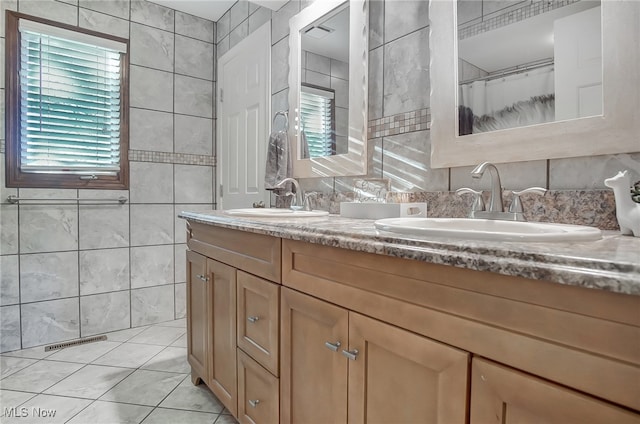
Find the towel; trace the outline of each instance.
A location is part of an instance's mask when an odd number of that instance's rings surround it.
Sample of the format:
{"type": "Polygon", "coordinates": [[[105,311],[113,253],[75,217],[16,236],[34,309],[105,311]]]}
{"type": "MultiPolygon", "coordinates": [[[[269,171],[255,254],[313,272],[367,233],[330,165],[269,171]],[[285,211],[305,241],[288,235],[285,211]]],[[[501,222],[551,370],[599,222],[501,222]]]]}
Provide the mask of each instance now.
{"type": "Polygon", "coordinates": [[[271,133],[267,149],[267,155],[265,173],[265,189],[269,190],[273,190],[277,184],[285,178],[292,176],[292,164],[289,152],[289,145],[288,136],[286,131],[279,131],[271,133]]]}
{"type": "Polygon", "coordinates": [[[308,159],[310,156],[309,151],[308,144],[305,131],[302,129],[300,132],[300,139],[302,151],[302,159],[308,159]]]}

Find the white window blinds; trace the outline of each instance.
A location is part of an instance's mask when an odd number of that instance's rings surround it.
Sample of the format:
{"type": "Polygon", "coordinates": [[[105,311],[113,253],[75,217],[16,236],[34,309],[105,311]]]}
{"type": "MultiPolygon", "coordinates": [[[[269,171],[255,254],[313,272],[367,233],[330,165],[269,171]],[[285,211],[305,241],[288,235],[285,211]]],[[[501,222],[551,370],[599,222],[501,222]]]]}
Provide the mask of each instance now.
{"type": "Polygon", "coordinates": [[[329,156],[335,154],[334,94],[333,92],[303,85],[300,94],[301,111],[300,116],[302,128],[301,128],[305,135],[308,147],[309,157],[320,157],[329,156]]]}
{"type": "Polygon", "coordinates": [[[61,173],[114,174],[120,170],[120,137],[122,52],[126,51],[126,45],[118,42],[20,19],[20,92],[21,117],[20,136],[20,168],[24,172],[61,173]]]}

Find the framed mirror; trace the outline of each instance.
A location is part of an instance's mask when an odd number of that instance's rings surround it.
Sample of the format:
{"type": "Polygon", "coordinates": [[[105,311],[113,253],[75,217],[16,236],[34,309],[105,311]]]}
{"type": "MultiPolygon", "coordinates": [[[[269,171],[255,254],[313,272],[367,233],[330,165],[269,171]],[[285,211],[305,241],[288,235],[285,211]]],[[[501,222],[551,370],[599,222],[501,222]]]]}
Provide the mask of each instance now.
{"type": "Polygon", "coordinates": [[[290,20],[289,55],[289,98],[290,112],[289,137],[293,154],[293,173],[295,178],[361,175],[366,174],[367,164],[368,26],[368,0],[322,0],[313,3],[290,20]]]}
{"type": "MultiPolygon", "coordinates": [[[[640,151],[640,120],[637,112],[640,105],[640,52],[637,47],[640,30],[640,2],[609,0],[578,0],[558,2],[510,2],[509,7],[485,16],[473,8],[482,10],[483,2],[476,0],[441,1],[430,0],[431,114],[432,168],[474,165],[484,160],[499,163],[640,151]]],[[[485,2],[488,8],[497,2],[485,2]]]]}

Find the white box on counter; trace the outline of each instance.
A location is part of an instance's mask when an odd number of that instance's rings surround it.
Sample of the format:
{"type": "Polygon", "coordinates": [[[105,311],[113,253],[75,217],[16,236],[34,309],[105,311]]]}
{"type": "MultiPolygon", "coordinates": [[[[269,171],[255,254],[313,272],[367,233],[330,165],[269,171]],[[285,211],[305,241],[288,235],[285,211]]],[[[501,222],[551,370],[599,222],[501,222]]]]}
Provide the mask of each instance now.
{"type": "Polygon", "coordinates": [[[340,215],[343,217],[361,219],[376,219],[402,217],[427,217],[427,203],[422,202],[408,203],[389,203],[367,202],[340,202],[340,215]]]}

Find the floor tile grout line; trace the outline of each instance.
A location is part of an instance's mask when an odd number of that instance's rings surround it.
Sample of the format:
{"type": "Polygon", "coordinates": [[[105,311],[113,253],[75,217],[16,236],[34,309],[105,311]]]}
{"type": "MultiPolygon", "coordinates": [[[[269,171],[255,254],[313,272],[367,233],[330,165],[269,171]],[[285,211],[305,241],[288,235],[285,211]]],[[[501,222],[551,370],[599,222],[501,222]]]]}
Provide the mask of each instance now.
{"type": "MultiPolygon", "coordinates": [[[[18,359],[27,359],[37,361],[35,362],[27,365],[15,371],[0,378],[0,381],[4,380],[4,379],[33,365],[39,361],[38,359],[30,358],[15,357],[11,357],[3,355],[0,356],[18,359]]],[[[2,389],[1,385],[0,384],[0,389],[2,389]]]]}
{"type": "MultiPolygon", "coordinates": [[[[170,347],[184,349],[182,346],[172,346],[186,334],[186,329],[180,325],[173,325],[165,326],[153,324],[142,330],[124,341],[111,341],[117,344],[103,354],[89,362],[76,362],[65,360],[49,359],[54,353],[42,358],[13,357],[9,355],[0,355],[10,357],[17,359],[24,359],[36,361],[17,371],[18,372],[30,367],[40,362],[45,361],[64,363],[71,363],[82,366],[80,368],[39,392],[32,392],[17,390],[5,389],[12,391],[33,395],[19,405],[21,405],[39,395],[54,396],[62,398],[77,399],[90,401],[86,406],[65,421],[68,422],[73,419],[96,402],[120,403],[130,405],[151,408],[150,412],[139,422],[143,422],[146,419],[157,409],[167,409],[184,412],[198,412],[212,415],[212,424],[218,421],[225,411],[224,406],[220,412],[212,412],[186,408],[164,407],[160,405],[189,377],[189,373],[153,370],[146,370],[141,368],[170,347]],[[120,384],[138,370],[175,374],[184,376],[177,385],[154,406],[112,401],[101,399],[102,396],[120,384]],[[181,334],[167,343],[149,346],[161,346],[162,348],[158,353],[152,356],[149,360],[135,368],[116,366],[104,365],[93,363],[115,349],[128,343],[133,345],[140,344],[129,341],[147,330],[154,327],[167,328],[176,328],[181,334]],[[45,392],[66,379],[78,373],[90,365],[117,368],[123,370],[131,371],[126,376],[104,392],[96,399],[50,393],[45,392]]],[[[183,318],[172,321],[185,321],[183,318]]],[[[168,320],[166,323],[173,322],[168,320]]],[[[7,377],[16,373],[12,374],[6,376],[7,377]]]]}
{"type": "MultiPolygon", "coordinates": [[[[144,369],[143,367],[150,362],[156,357],[166,350],[168,348],[173,346],[169,345],[166,345],[168,346],[164,346],[158,353],[153,356],[138,368],[140,369],[144,369]]],[[[157,371],[159,370],[146,369],[144,370],[153,371],[157,371]]],[[[160,371],[163,372],[172,372],[170,371],[160,371]]]]}
{"type": "MultiPolygon", "coordinates": [[[[181,326],[177,326],[161,325],[173,321],[182,321],[186,318],[180,318],[175,320],[165,321],[158,323],[142,325],[142,326],[126,328],[112,331],[104,333],[99,333],[94,335],[97,336],[105,335],[108,337],[110,334],[129,330],[141,329],[139,332],[130,337],[123,341],[111,340],[111,341],[124,343],[128,341],[132,338],[136,336],[147,329],[153,327],[178,328],[182,328],[181,326]]],[[[18,356],[10,355],[15,352],[19,352],[23,350],[40,348],[41,347],[43,348],[47,345],[38,345],[16,350],[9,351],[0,353],[0,356],[5,356],[10,357],[41,360],[48,358],[56,352],[50,353],[45,357],[41,358],[33,358],[18,356]]]]}
{"type": "MultiPolygon", "coordinates": [[[[110,333],[103,333],[97,335],[106,335],[109,342],[122,344],[127,343],[140,344],[154,346],[161,346],[170,347],[186,334],[186,329],[179,326],[163,326],[155,324],[142,327],[126,328],[122,330],[117,330],[113,332],[130,330],[139,328],[143,328],[141,331],[125,340],[112,340],[108,338],[110,333]],[[153,327],[174,328],[185,331],[167,345],[163,344],[131,342],[132,339],[148,329],[153,327]]],[[[35,346],[27,348],[0,353],[0,357],[5,357],[21,359],[29,359],[37,361],[47,360],[59,362],[75,362],[73,361],[67,361],[50,358],[58,352],[49,353],[47,356],[40,358],[33,358],[25,356],[16,356],[14,352],[20,352],[21,350],[37,348],[42,346],[35,346]]],[[[109,353],[106,352],[94,360],[94,361],[109,353]]],[[[120,347],[117,346],[110,350],[120,347]]],[[[184,347],[182,346],[173,346],[176,347],[184,347]]],[[[2,378],[8,377],[8,376],[8,375],[2,378]]],[[[31,364],[27,366],[34,365],[31,364]]]]}
{"type": "Polygon", "coordinates": [[[154,410],[160,407],[160,406],[182,383],[188,376],[188,375],[178,383],[162,400],[155,406],[154,410]]]}
{"type": "MultiPolygon", "coordinates": [[[[38,395],[38,394],[30,392],[22,392],[24,393],[28,393],[34,395],[24,401],[16,405],[15,404],[15,408],[19,408],[22,405],[26,403],[38,395]]],[[[3,418],[4,416],[4,410],[0,411],[0,418],[3,418]]]]}
{"type": "MultiPolygon", "coordinates": [[[[55,352],[44,358],[29,358],[17,356],[12,356],[4,354],[0,355],[1,356],[18,359],[23,359],[34,360],[35,362],[17,370],[3,377],[2,380],[16,373],[24,370],[29,367],[33,366],[39,362],[46,361],[62,363],[71,363],[85,366],[88,365],[101,366],[115,368],[137,369],[149,362],[149,361],[169,347],[185,349],[181,346],[173,346],[171,345],[186,334],[186,329],[185,332],[179,336],[169,344],[160,344],[138,343],[127,341],[123,342],[115,341],[110,341],[113,343],[118,343],[118,345],[113,347],[103,354],[89,362],[57,359],[58,358],[51,358],[58,352],[55,352]],[[100,364],[95,362],[117,348],[127,343],[154,346],[160,346],[163,348],[148,360],[138,367],[128,367],[104,364],[100,364]]],[[[161,372],[170,372],[176,374],[184,374],[179,372],[163,371],[161,372]]],[[[180,328],[178,327],[163,327],[166,328],[180,328]]],[[[63,378],[64,379],[68,378],[71,374],[63,378]]]]}
{"type": "Polygon", "coordinates": [[[78,415],[88,408],[96,402],[97,402],[97,398],[96,400],[94,400],[87,405],[72,416],[69,419],[65,420],[65,424],[70,422],[72,420],[78,415]]]}
{"type": "MultiPolygon", "coordinates": [[[[119,342],[111,341],[111,343],[118,343],[118,345],[113,347],[101,355],[91,361],[87,362],[86,363],[87,364],[93,364],[93,362],[99,359],[118,347],[123,344],[123,342],[119,342]]],[[[78,363],[78,362],[69,360],[57,360],[60,362],[69,362],[78,363]]],[[[52,355],[49,358],[53,355],[54,357],[57,352],[52,355]]],[[[59,351],[61,352],[65,349],[63,349],[59,351]]],[[[102,343],[100,342],[102,341],[98,342],[96,343],[102,343]]],[[[84,363],[86,362],[80,362],[80,363],[84,363]]],[[[108,340],[103,340],[106,341],[110,341],[108,340]]]]}
{"type": "Polygon", "coordinates": [[[141,422],[148,417],[148,415],[157,409],[168,409],[176,411],[189,412],[196,412],[215,415],[214,423],[221,415],[231,415],[224,413],[225,409],[223,405],[221,412],[212,412],[193,409],[182,408],[162,406],[161,405],[180,385],[185,380],[190,377],[189,374],[185,374],[184,379],[177,385],[155,406],[133,403],[115,401],[98,398],[96,399],[73,396],[54,394],[44,393],[26,392],[17,390],[5,389],[5,390],[29,394],[34,396],[15,406],[20,406],[39,395],[52,396],[56,397],[91,401],[86,407],[70,418],[67,422],[96,402],[100,402],[136,406],[141,407],[152,408],[141,422]]]}

